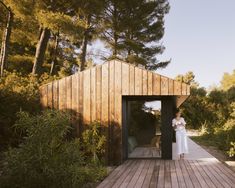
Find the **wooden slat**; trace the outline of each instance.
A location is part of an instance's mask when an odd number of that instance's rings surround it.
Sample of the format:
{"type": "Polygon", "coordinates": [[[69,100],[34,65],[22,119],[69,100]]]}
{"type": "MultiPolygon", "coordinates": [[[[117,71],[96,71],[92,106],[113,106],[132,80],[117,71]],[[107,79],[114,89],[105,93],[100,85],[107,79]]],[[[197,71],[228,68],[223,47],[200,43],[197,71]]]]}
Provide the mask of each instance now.
{"type": "Polygon", "coordinates": [[[160,168],[160,163],[161,161],[160,160],[156,160],[155,163],[154,170],[151,178],[150,185],[149,187],[152,188],[156,188],[157,187],[158,179],[159,172],[160,168]]]}
{"type": "Polygon", "coordinates": [[[41,103],[43,108],[46,108],[47,106],[47,85],[43,86],[40,88],[41,103]]]}
{"type": "Polygon", "coordinates": [[[129,69],[130,78],[130,82],[129,80],[130,84],[130,95],[134,95],[135,93],[135,67],[134,66],[131,66],[129,67],[130,71],[129,69]]]}
{"type": "Polygon", "coordinates": [[[143,70],[143,82],[142,80],[143,91],[142,95],[147,95],[148,93],[148,74],[147,70],[143,70]]]}
{"type": "Polygon", "coordinates": [[[129,167],[124,171],[123,172],[118,179],[118,182],[117,180],[113,186],[112,184],[112,188],[119,188],[124,180],[125,180],[129,173],[131,172],[132,168],[134,168],[135,164],[134,160],[133,162],[132,160],[131,163],[129,167]]]}
{"type": "MultiPolygon", "coordinates": [[[[171,188],[172,186],[171,185],[171,173],[170,162],[171,161],[167,160],[165,162],[165,175],[164,173],[165,179],[165,183],[164,181],[165,185],[164,187],[167,188],[171,188]]],[[[172,187],[174,188],[176,187],[174,186],[172,187]]]]}
{"type": "Polygon", "coordinates": [[[71,113],[72,105],[72,80],[71,76],[67,77],[66,78],[66,109],[70,111],[71,113]]]}
{"type": "Polygon", "coordinates": [[[72,110],[74,114],[77,114],[78,112],[78,74],[76,74],[71,77],[72,81],[72,92],[71,90],[72,94],[72,110]]]}
{"type": "Polygon", "coordinates": [[[160,188],[164,188],[164,172],[165,174],[164,169],[164,161],[161,161],[160,163],[160,167],[158,177],[158,182],[157,187],[160,188]]]}
{"type": "Polygon", "coordinates": [[[80,72],[79,75],[79,87],[78,91],[79,95],[79,129],[81,133],[83,126],[82,128],[83,118],[83,97],[84,93],[83,88],[84,83],[83,80],[83,72],[80,72]]]}
{"type": "Polygon", "coordinates": [[[60,80],[59,83],[59,109],[62,110],[66,109],[66,79],[64,78],[60,80]]]}
{"type": "Polygon", "coordinates": [[[175,81],[174,79],[174,95],[181,95],[181,82],[175,81]]]}
{"type": "Polygon", "coordinates": [[[101,72],[102,74],[101,67],[102,66],[98,66],[97,68],[96,66],[96,117],[97,121],[101,121],[101,87],[102,77],[101,72]]]}
{"type": "Polygon", "coordinates": [[[118,166],[115,170],[110,173],[112,174],[109,174],[108,178],[105,179],[102,183],[97,186],[97,188],[104,188],[110,186],[112,186],[120,176],[121,173],[122,175],[122,171],[129,167],[129,166],[131,163],[131,161],[125,161],[123,164],[118,166]]]}
{"type": "MultiPolygon", "coordinates": [[[[115,104],[115,71],[114,73],[115,67],[115,61],[111,61],[110,63],[109,61],[109,138],[110,138],[109,142],[110,146],[114,145],[115,135],[114,137],[113,129],[115,125],[115,120],[114,116],[115,104]]],[[[114,153],[116,152],[113,152],[117,149],[113,147],[109,147],[109,159],[112,160],[115,158],[114,153]]]]}
{"type": "Polygon", "coordinates": [[[187,95],[187,84],[183,83],[182,84],[182,95],[187,95]]]}
{"type": "Polygon", "coordinates": [[[91,81],[91,73],[90,69],[83,71],[83,76],[84,82],[83,89],[84,93],[83,98],[83,121],[85,124],[89,124],[91,119],[91,89],[90,85],[91,81]]]}
{"type": "Polygon", "coordinates": [[[202,187],[203,188],[208,186],[204,179],[202,175],[197,168],[194,162],[192,161],[188,161],[188,164],[189,162],[191,169],[192,167],[193,172],[193,176],[195,176],[200,184],[201,185],[197,187],[202,187]]]}
{"type": "Polygon", "coordinates": [[[178,182],[179,187],[186,188],[186,183],[185,185],[184,179],[182,175],[182,172],[180,167],[179,162],[177,159],[175,162],[175,167],[177,176],[178,182]]]}
{"type": "Polygon", "coordinates": [[[96,119],[96,101],[97,103],[96,98],[96,68],[92,68],[91,71],[91,122],[94,122],[96,119]]]}
{"type": "Polygon", "coordinates": [[[167,90],[169,89],[168,78],[163,76],[161,76],[161,88],[160,86],[161,90],[161,95],[168,95],[169,91],[167,90]]]}
{"type": "Polygon", "coordinates": [[[211,166],[210,162],[206,161],[198,161],[198,164],[201,165],[204,170],[213,183],[216,187],[226,187],[225,184],[226,183],[222,180],[223,181],[218,180],[217,173],[216,175],[215,171],[210,169],[210,164],[211,166]]]}
{"type": "Polygon", "coordinates": [[[146,160],[142,160],[139,162],[139,166],[130,182],[128,185],[128,187],[135,187],[139,177],[144,166],[146,162],[146,160]]]}
{"type": "Polygon", "coordinates": [[[122,67],[121,69],[122,64],[118,61],[115,61],[115,122],[119,124],[120,127],[121,125],[121,120],[122,108],[121,110],[122,102],[122,94],[121,96],[122,90],[122,84],[121,71],[122,67]]]}
{"type": "Polygon", "coordinates": [[[143,77],[142,73],[142,69],[141,69],[137,67],[135,67],[135,95],[142,95],[142,75],[143,77]]]}
{"type": "Polygon", "coordinates": [[[169,81],[169,95],[174,95],[174,80],[173,79],[169,79],[168,83],[169,81]]]}
{"type": "Polygon", "coordinates": [[[50,83],[47,85],[47,107],[52,108],[53,106],[53,84],[52,86],[53,83],[54,82],[50,83]]]}
{"type": "Polygon", "coordinates": [[[130,85],[129,76],[129,65],[125,63],[123,63],[122,66],[122,83],[126,83],[122,85],[122,95],[129,95],[129,83],[130,85]]]}
{"type": "Polygon", "coordinates": [[[58,82],[60,81],[54,81],[53,84],[53,107],[54,109],[58,109],[59,107],[59,86],[58,82]]]}
{"type": "Polygon", "coordinates": [[[102,66],[102,78],[101,100],[101,121],[102,125],[108,126],[109,114],[109,63],[107,63],[102,66]]]}
{"type": "Polygon", "coordinates": [[[172,187],[177,188],[179,187],[177,177],[175,166],[175,165],[174,161],[170,161],[170,165],[171,175],[171,183],[172,187]]]}
{"type": "Polygon", "coordinates": [[[141,188],[147,175],[148,169],[149,169],[150,161],[151,160],[146,160],[145,164],[142,170],[138,179],[136,183],[135,188],[141,188]]]}
{"type": "Polygon", "coordinates": [[[193,184],[192,183],[189,175],[187,170],[186,169],[184,165],[184,161],[179,161],[179,163],[182,173],[182,177],[183,175],[184,181],[185,183],[187,188],[193,188],[193,184]]]}
{"type": "Polygon", "coordinates": [[[153,93],[153,73],[148,71],[148,90],[147,94],[150,95],[154,94],[153,93]]]}
{"type": "Polygon", "coordinates": [[[195,174],[194,175],[194,171],[193,171],[191,166],[187,160],[186,160],[182,163],[184,164],[186,169],[188,172],[190,178],[194,187],[200,188],[201,186],[195,174]]]}
{"type": "Polygon", "coordinates": [[[109,64],[109,74],[110,72],[109,81],[109,114],[110,112],[109,116],[111,124],[113,121],[114,123],[114,110],[115,94],[114,96],[115,92],[115,71],[114,73],[115,69],[115,61],[111,61],[109,64]]]}
{"type": "Polygon", "coordinates": [[[187,85],[187,95],[190,95],[190,85],[187,85]]]}
{"type": "Polygon", "coordinates": [[[142,186],[143,188],[146,187],[150,187],[151,179],[153,172],[154,174],[155,160],[150,160],[149,168],[148,169],[144,182],[142,186]]]}
{"type": "Polygon", "coordinates": [[[161,93],[161,80],[160,75],[156,74],[153,74],[153,95],[160,95],[161,93]]]}
{"type": "Polygon", "coordinates": [[[206,183],[208,187],[213,188],[217,187],[213,184],[213,183],[210,178],[206,173],[202,167],[203,166],[199,165],[200,164],[196,162],[198,161],[192,161],[199,172],[202,176],[206,183]]]}
{"type": "Polygon", "coordinates": [[[135,173],[138,168],[138,164],[139,162],[135,160],[134,162],[133,160],[133,168],[131,169],[126,177],[122,183],[121,182],[120,188],[124,188],[128,187],[129,182],[130,182],[133,177],[135,173]]]}

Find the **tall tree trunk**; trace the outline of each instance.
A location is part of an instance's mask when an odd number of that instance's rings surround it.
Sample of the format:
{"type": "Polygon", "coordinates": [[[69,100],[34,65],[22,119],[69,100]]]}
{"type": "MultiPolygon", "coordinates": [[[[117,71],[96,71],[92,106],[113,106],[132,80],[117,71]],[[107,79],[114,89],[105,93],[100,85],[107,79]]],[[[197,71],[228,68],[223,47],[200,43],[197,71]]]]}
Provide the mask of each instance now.
{"type": "Polygon", "coordinates": [[[8,14],[7,25],[4,33],[3,34],[3,39],[1,48],[0,59],[1,69],[0,74],[2,78],[4,71],[4,70],[7,66],[7,62],[8,52],[9,45],[11,33],[13,20],[13,13],[9,7],[8,10],[8,14]]]}
{"type": "Polygon", "coordinates": [[[35,56],[34,63],[32,71],[32,74],[40,74],[42,71],[42,67],[44,59],[45,54],[47,47],[48,42],[50,38],[50,30],[47,28],[43,28],[43,29],[40,36],[39,42],[38,42],[36,51],[35,56]]]}
{"type": "Polygon", "coordinates": [[[83,71],[85,68],[86,60],[87,48],[89,37],[91,17],[90,14],[87,19],[87,26],[84,32],[84,34],[82,44],[81,50],[80,61],[81,65],[80,63],[80,71],[83,71]]]}
{"type": "Polygon", "coordinates": [[[59,33],[57,33],[55,37],[55,43],[54,47],[52,60],[51,65],[50,74],[51,76],[54,72],[54,68],[57,61],[57,55],[59,40],[59,33]]]}

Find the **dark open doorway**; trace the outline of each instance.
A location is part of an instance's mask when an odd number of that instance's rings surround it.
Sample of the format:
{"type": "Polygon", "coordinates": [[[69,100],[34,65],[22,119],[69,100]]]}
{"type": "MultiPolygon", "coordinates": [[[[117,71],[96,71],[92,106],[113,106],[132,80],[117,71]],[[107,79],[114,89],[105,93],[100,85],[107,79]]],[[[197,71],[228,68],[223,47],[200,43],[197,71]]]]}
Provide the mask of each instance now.
{"type": "Polygon", "coordinates": [[[127,118],[129,119],[127,125],[127,136],[128,158],[161,158],[161,127],[160,129],[161,123],[161,101],[150,101],[138,100],[136,101],[128,101],[128,107],[127,118]]]}
{"type": "Polygon", "coordinates": [[[175,98],[167,96],[168,97],[163,96],[159,97],[137,96],[131,97],[123,97],[122,102],[122,118],[123,116],[122,125],[122,136],[123,156],[123,160],[131,158],[155,158],[172,159],[172,140],[173,130],[171,124],[175,108],[175,98]],[[154,103],[157,108],[146,107],[146,103],[151,101],[159,101],[154,103]]]}

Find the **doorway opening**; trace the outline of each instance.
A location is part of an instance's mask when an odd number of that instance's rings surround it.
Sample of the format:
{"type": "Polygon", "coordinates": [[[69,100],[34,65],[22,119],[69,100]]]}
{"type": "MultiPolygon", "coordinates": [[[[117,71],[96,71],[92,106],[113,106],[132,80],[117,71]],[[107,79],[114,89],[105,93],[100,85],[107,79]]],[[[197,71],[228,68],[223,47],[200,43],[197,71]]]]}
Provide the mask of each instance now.
{"type": "Polygon", "coordinates": [[[127,137],[127,158],[131,159],[138,158],[161,158],[161,101],[159,100],[150,101],[140,100],[133,100],[127,102],[128,109],[127,114],[127,119],[128,119],[126,127],[127,137]]]}

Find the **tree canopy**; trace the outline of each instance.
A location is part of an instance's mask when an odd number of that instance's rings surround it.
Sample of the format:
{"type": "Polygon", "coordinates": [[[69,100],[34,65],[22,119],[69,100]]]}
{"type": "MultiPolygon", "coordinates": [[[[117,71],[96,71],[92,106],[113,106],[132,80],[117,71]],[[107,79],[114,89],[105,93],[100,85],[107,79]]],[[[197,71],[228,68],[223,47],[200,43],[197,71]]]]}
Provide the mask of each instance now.
{"type": "Polygon", "coordinates": [[[161,62],[157,59],[157,55],[162,54],[164,50],[162,43],[162,38],[164,34],[164,17],[169,11],[169,4],[167,0],[148,1],[144,0],[123,0],[119,1],[115,0],[70,0],[72,1],[64,0],[60,1],[50,0],[35,1],[29,0],[21,0],[17,1],[11,0],[0,0],[0,33],[2,36],[0,40],[1,44],[1,76],[3,76],[4,70],[11,71],[15,70],[25,74],[31,73],[40,75],[44,73],[59,75],[64,75],[71,74],[74,66],[81,70],[85,69],[96,62],[87,57],[89,46],[93,46],[96,40],[102,41],[105,45],[104,51],[111,51],[112,55],[105,55],[104,59],[118,58],[133,64],[140,65],[148,69],[154,70],[168,65],[169,61],[161,62]]]}

